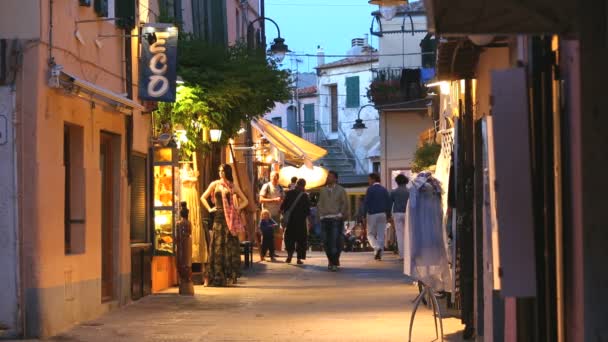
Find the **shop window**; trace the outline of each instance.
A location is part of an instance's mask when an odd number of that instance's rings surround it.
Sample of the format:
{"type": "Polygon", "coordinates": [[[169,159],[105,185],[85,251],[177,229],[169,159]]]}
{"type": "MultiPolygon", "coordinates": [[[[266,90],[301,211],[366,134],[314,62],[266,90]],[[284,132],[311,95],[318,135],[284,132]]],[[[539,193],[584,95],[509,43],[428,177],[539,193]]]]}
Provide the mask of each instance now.
{"type": "Polygon", "coordinates": [[[64,246],[65,254],[80,254],[85,252],[85,192],[84,151],[84,132],[83,127],[65,123],[64,128],[63,158],[64,172],[64,246]]]}
{"type": "Polygon", "coordinates": [[[359,76],[355,76],[351,77],[346,77],[346,108],[358,108],[360,105],[360,91],[359,76]]]}

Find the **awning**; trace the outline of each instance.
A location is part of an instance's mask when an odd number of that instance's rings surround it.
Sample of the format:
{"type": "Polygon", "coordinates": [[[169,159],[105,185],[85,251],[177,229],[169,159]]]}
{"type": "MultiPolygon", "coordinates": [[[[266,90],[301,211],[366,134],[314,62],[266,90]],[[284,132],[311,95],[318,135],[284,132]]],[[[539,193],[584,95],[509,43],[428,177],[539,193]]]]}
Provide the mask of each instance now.
{"type": "Polygon", "coordinates": [[[282,152],[298,160],[304,161],[305,160],[315,161],[323,157],[327,154],[327,150],[324,149],[294,134],[276,126],[264,119],[253,119],[252,124],[260,133],[263,136],[274,146],[282,152]]]}
{"type": "Polygon", "coordinates": [[[59,85],[64,88],[74,92],[75,94],[80,95],[81,91],[93,98],[105,102],[114,107],[118,110],[126,114],[131,114],[131,110],[137,110],[144,111],[145,107],[138,103],[108,89],[101,87],[72,75],[66,72],[62,71],[59,77],[59,85]]]}

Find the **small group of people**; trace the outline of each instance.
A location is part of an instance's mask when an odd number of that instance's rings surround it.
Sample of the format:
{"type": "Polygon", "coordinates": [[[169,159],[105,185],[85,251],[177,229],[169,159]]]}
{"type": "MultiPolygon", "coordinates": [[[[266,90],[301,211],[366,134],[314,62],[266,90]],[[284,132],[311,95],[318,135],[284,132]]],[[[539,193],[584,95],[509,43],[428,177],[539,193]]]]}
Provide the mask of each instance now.
{"type": "Polygon", "coordinates": [[[387,223],[391,223],[395,227],[400,258],[404,259],[404,254],[407,249],[404,232],[405,222],[405,213],[409,196],[407,185],[409,181],[405,175],[400,174],[394,179],[398,187],[390,192],[380,183],[380,176],[375,173],[371,173],[368,177],[369,186],[364,199],[364,211],[366,215],[367,229],[367,237],[370,244],[374,251],[374,258],[381,261],[385,243],[385,231],[387,223]]]}
{"type": "Polygon", "coordinates": [[[274,252],[274,237],[280,222],[285,230],[284,235],[285,248],[287,252],[286,262],[291,263],[295,253],[297,264],[303,264],[306,256],[309,229],[314,229],[317,217],[320,222],[320,231],[328,261],[328,270],[337,271],[340,264],[339,259],[343,244],[343,232],[344,220],[347,216],[348,210],[348,202],[345,189],[337,184],[338,174],[333,171],[329,171],[326,186],[321,189],[313,211],[316,217],[310,218],[312,202],[306,191],[306,179],[292,178],[288,191],[284,192],[278,183],[279,177],[278,172],[272,172],[270,181],[263,186],[260,192],[260,201],[263,207],[259,227],[259,231],[262,236],[262,243],[260,251],[261,260],[265,260],[266,253],[270,253],[271,261],[277,261],[274,252]]]}

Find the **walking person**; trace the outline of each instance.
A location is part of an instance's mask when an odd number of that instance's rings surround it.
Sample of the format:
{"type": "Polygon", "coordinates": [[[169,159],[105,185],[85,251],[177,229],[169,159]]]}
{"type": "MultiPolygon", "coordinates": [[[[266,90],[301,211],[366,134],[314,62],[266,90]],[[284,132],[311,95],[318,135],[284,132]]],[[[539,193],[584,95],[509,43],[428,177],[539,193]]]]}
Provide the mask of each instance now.
{"type": "Polygon", "coordinates": [[[297,184],[296,185],[298,178],[294,176],[290,179],[290,183],[288,187],[288,190],[292,190],[296,188],[297,184]]]}
{"type": "Polygon", "coordinates": [[[220,179],[212,182],[202,196],[201,201],[209,213],[214,213],[213,230],[213,235],[210,246],[210,253],[208,275],[211,286],[226,286],[229,279],[235,285],[241,271],[240,245],[238,237],[239,233],[244,232],[244,227],[240,218],[240,212],[248,206],[248,200],[239,187],[233,183],[232,169],[230,165],[224,164],[219,167],[220,179]],[[208,201],[210,197],[215,206],[211,207],[208,201]],[[235,198],[238,198],[239,207],[235,207],[235,198]]]}
{"type": "Polygon", "coordinates": [[[274,232],[275,228],[279,224],[271,218],[271,213],[265,209],[261,211],[261,218],[258,230],[262,237],[262,242],[260,252],[260,260],[265,262],[265,257],[267,252],[268,252],[272,262],[276,261],[274,256],[275,252],[274,239],[274,232]]]}
{"type": "MultiPolygon", "coordinates": [[[[279,173],[273,170],[270,175],[270,181],[264,184],[261,189],[259,199],[263,209],[268,210],[271,215],[271,219],[276,222],[280,222],[280,208],[285,196],[285,193],[283,189],[279,184],[279,173]]],[[[275,241],[279,241],[282,235],[281,228],[278,224],[275,228],[275,241]]],[[[273,253],[272,257],[277,257],[277,255],[273,253]]]]}
{"type": "Polygon", "coordinates": [[[391,192],[392,214],[393,223],[395,228],[400,259],[403,260],[407,253],[408,259],[410,250],[409,245],[410,241],[409,232],[405,232],[405,217],[406,209],[409,198],[409,192],[407,188],[407,185],[409,181],[405,175],[401,174],[396,176],[395,181],[398,187],[391,192]]]}
{"type": "Polygon", "coordinates": [[[344,221],[348,216],[348,201],[345,189],[338,184],[338,174],[334,171],[329,171],[327,178],[326,185],[320,191],[317,207],[318,212],[321,222],[321,233],[324,246],[328,261],[328,269],[334,272],[337,271],[340,264],[340,257],[344,244],[344,221]]]}
{"type": "Polygon", "coordinates": [[[368,179],[369,185],[365,197],[365,206],[367,217],[367,236],[370,244],[374,250],[374,256],[376,260],[381,260],[384,246],[384,236],[387,220],[391,219],[391,203],[390,196],[386,188],[380,184],[380,176],[375,173],[370,173],[368,179]]]}
{"type": "Polygon", "coordinates": [[[297,258],[297,264],[301,265],[306,258],[307,240],[308,236],[307,231],[307,218],[310,213],[310,199],[305,191],[306,181],[298,178],[295,189],[288,191],[280,209],[284,216],[285,234],[284,238],[286,248],[288,255],[285,263],[291,263],[294,252],[296,252],[297,258]]]}

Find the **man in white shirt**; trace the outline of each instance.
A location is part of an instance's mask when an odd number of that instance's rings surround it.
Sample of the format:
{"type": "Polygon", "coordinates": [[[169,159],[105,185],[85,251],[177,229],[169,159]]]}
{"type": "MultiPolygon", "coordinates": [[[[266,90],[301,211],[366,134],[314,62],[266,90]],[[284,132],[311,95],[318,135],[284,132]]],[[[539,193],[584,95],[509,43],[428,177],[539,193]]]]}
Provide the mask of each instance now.
{"type": "MultiPolygon", "coordinates": [[[[269,211],[271,215],[271,219],[276,222],[280,222],[280,208],[282,203],[285,196],[283,188],[278,184],[279,180],[279,173],[275,171],[272,171],[270,177],[271,180],[267,183],[263,185],[262,189],[260,191],[259,200],[262,205],[262,209],[265,209],[269,211]]],[[[275,233],[275,241],[279,241],[277,239],[281,239],[281,228],[277,228],[277,230],[275,233]]]]}

